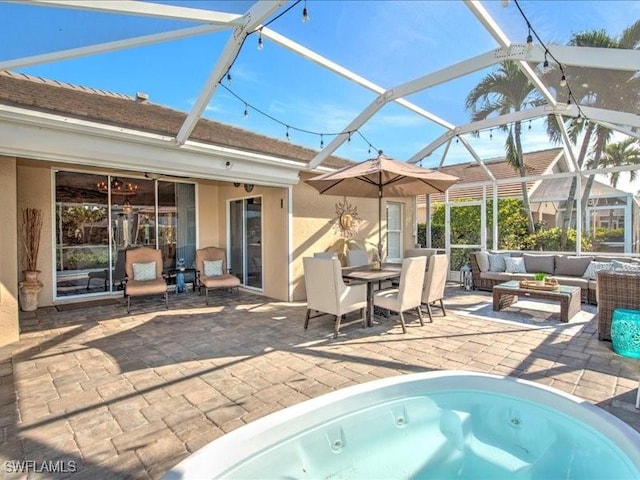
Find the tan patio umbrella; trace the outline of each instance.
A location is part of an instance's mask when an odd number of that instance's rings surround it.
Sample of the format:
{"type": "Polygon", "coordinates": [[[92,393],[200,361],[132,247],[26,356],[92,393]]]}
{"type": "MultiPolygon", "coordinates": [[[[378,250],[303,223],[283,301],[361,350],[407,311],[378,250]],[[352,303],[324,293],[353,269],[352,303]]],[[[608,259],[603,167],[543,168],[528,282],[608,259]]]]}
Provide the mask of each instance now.
{"type": "Polygon", "coordinates": [[[382,218],[382,197],[407,197],[425,194],[445,192],[449,187],[457,182],[459,178],[448,174],[420,167],[416,165],[389,159],[380,151],[378,157],[309,179],[306,182],[322,194],[326,194],[355,197],[378,198],[378,255],[382,260],[382,236],[381,232],[382,218]]]}

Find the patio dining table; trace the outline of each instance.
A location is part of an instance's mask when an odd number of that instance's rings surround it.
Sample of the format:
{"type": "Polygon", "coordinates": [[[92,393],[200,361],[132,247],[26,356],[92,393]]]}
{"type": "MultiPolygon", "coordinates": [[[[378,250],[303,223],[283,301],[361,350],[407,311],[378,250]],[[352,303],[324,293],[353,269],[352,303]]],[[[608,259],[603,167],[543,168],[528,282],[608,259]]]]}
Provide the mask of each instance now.
{"type": "Polygon", "coordinates": [[[370,327],[373,326],[373,318],[374,312],[373,297],[374,287],[375,283],[380,283],[384,281],[392,280],[400,277],[402,268],[401,264],[391,263],[383,263],[380,269],[374,269],[369,265],[354,267],[343,267],[342,274],[343,279],[356,280],[362,282],[366,282],[367,286],[367,300],[366,325],[370,327]]]}

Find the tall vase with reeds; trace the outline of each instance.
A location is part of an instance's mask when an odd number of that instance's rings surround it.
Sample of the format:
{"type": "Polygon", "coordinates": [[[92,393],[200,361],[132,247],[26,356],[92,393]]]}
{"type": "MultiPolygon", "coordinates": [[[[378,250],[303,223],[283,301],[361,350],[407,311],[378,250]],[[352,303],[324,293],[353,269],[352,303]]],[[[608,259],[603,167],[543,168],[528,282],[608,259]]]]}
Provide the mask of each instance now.
{"type": "Polygon", "coordinates": [[[20,291],[20,306],[23,311],[33,311],[37,309],[38,305],[38,295],[43,286],[38,277],[40,272],[37,268],[38,257],[43,220],[42,210],[35,208],[24,208],[22,212],[23,241],[24,277],[19,285],[20,291]]]}

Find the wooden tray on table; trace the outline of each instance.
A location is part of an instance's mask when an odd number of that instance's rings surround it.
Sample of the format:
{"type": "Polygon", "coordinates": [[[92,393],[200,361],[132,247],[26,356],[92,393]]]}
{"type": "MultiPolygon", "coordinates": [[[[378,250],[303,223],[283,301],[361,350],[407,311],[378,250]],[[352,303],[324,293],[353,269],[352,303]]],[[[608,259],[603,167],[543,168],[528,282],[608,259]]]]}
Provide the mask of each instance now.
{"type": "Polygon", "coordinates": [[[549,281],[549,280],[545,281],[544,284],[540,284],[536,281],[526,280],[521,280],[519,283],[521,288],[537,290],[548,291],[552,291],[558,289],[559,285],[557,281],[553,280],[549,281]]]}

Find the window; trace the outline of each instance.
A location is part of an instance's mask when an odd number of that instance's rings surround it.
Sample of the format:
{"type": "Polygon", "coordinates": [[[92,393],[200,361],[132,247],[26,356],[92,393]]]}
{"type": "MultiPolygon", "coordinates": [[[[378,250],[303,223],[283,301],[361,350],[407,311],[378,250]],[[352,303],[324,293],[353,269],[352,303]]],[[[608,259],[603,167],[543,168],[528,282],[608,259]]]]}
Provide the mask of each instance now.
{"type": "Polygon", "coordinates": [[[163,265],[166,269],[174,266],[177,258],[184,258],[186,266],[192,264],[195,254],[195,185],[191,184],[61,171],[55,173],[56,193],[56,226],[55,233],[56,255],[56,298],[110,292],[122,289],[124,254],[126,249],[141,246],[148,246],[161,249],[163,253],[163,265]]]}
{"type": "Polygon", "coordinates": [[[387,260],[393,261],[402,259],[402,241],[403,237],[402,226],[402,204],[396,203],[387,203],[387,249],[386,254],[387,260]]]}

